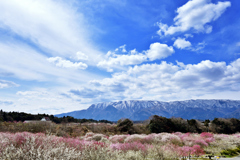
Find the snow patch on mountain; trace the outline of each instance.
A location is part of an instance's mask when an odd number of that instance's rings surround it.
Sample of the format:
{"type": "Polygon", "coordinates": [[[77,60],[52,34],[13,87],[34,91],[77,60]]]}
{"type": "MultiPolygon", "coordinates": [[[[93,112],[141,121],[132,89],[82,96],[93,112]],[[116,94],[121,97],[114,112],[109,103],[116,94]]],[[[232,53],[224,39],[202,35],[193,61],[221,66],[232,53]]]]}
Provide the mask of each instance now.
{"type": "MultiPolygon", "coordinates": [[[[180,117],[186,119],[213,119],[216,117],[223,117],[221,118],[237,115],[236,113],[240,108],[240,100],[215,100],[217,99],[209,100],[201,99],[199,100],[194,100],[176,101],[168,102],[156,101],[134,100],[111,102],[107,102],[95,104],[91,105],[87,110],[83,110],[70,112],[57,115],[55,115],[59,117],[64,116],[72,116],[75,118],[81,118],[98,119],[96,120],[104,119],[109,120],[116,121],[121,118],[129,118],[133,120],[144,120],[148,118],[153,115],[157,115],[169,118],[173,116],[176,117],[180,117]]],[[[240,118],[240,117],[233,117],[236,118],[240,118]]]]}

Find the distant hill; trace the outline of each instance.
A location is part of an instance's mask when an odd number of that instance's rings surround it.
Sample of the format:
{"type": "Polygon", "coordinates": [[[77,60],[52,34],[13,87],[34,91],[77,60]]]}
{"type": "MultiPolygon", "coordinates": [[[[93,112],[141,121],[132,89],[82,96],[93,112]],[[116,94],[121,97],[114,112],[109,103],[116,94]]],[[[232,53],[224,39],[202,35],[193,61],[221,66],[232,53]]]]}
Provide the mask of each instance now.
{"type": "Polygon", "coordinates": [[[82,118],[99,120],[104,119],[112,121],[116,121],[122,118],[129,118],[135,121],[148,119],[151,115],[157,115],[169,118],[172,117],[180,117],[184,119],[199,119],[201,120],[219,118],[240,118],[240,100],[197,100],[175,101],[170,102],[154,101],[147,101],[132,100],[128,101],[110,102],[104,103],[100,103],[91,105],[88,109],[59,114],[54,116],[60,117],[67,116],[71,116],[75,118],[82,119],[82,118]]]}

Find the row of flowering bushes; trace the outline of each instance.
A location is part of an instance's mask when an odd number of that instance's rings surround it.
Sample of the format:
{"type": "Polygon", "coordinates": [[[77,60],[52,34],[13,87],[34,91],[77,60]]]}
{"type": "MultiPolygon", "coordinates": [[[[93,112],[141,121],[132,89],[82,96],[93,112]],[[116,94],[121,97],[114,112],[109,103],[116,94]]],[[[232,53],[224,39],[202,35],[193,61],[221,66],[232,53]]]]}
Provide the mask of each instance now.
{"type": "Polygon", "coordinates": [[[169,134],[171,133],[164,133],[144,135],[114,135],[109,137],[103,134],[87,133],[85,136],[73,138],[59,137],[52,135],[46,135],[42,133],[36,133],[22,132],[20,133],[0,133],[0,159],[54,159],[79,160],[104,159],[108,160],[113,159],[119,160],[134,159],[153,159],[151,160],[160,159],[170,159],[172,160],[182,158],[186,158],[190,156],[198,157],[205,154],[220,155],[221,150],[226,150],[233,149],[240,146],[240,134],[235,134],[231,135],[204,133],[199,134],[181,133],[180,132],[169,134]]]}

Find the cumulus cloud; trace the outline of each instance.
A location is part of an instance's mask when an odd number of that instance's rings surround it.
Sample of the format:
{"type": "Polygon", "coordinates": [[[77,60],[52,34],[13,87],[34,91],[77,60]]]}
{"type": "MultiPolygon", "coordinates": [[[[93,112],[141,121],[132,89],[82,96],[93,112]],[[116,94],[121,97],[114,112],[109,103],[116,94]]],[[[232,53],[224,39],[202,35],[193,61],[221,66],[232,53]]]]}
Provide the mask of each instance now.
{"type": "Polygon", "coordinates": [[[19,85],[13,82],[4,80],[0,80],[0,89],[14,87],[18,87],[19,85]]]}
{"type": "Polygon", "coordinates": [[[150,45],[150,49],[146,52],[146,54],[150,61],[154,61],[153,60],[165,58],[169,56],[174,53],[174,50],[172,46],[169,47],[168,45],[164,44],[162,44],[157,42],[155,43],[154,43],[150,45]]]}
{"type": "Polygon", "coordinates": [[[96,89],[101,89],[101,90],[105,96],[109,92],[111,92],[111,97],[117,96],[121,96],[127,99],[150,99],[163,100],[188,99],[192,97],[198,97],[202,95],[219,92],[235,92],[239,91],[240,87],[240,72],[239,74],[240,66],[240,58],[227,65],[225,62],[213,62],[209,60],[206,60],[196,64],[185,64],[181,62],[177,62],[177,64],[168,63],[163,61],[161,64],[146,64],[138,66],[130,67],[126,72],[116,73],[112,75],[112,78],[106,78],[102,80],[95,80],[90,83],[96,89]],[[115,85],[122,89],[121,92],[109,89],[115,85]]]}
{"type": "Polygon", "coordinates": [[[148,59],[147,58],[144,54],[137,54],[135,55],[116,55],[116,57],[111,57],[107,59],[109,60],[105,60],[101,61],[96,65],[99,67],[104,68],[108,68],[106,69],[111,72],[114,70],[111,68],[116,67],[119,65],[121,66],[130,65],[140,64],[148,59]]]}
{"type": "Polygon", "coordinates": [[[183,49],[187,48],[191,46],[191,43],[188,41],[184,39],[186,38],[180,38],[176,39],[173,45],[175,47],[179,49],[183,49]]]}
{"type": "Polygon", "coordinates": [[[157,33],[161,36],[165,35],[172,35],[177,32],[184,32],[192,29],[195,31],[200,32],[211,33],[212,29],[212,27],[209,23],[216,20],[225,12],[226,8],[231,6],[231,2],[228,1],[224,2],[218,2],[217,4],[211,3],[211,0],[190,0],[185,4],[177,9],[176,14],[177,12],[177,15],[174,19],[174,25],[169,26],[166,24],[160,23],[158,24],[160,29],[157,33]]]}
{"type": "Polygon", "coordinates": [[[141,52],[143,53],[138,53],[136,50],[136,49],[130,51],[129,54],[123,55],[115,54],[115,52],[113,52],[109,51],[106,56],[107,60],[100,61],[97,66],[102,68],[106,68],[109,72],[113,72],[113,68],[115,68],[118,66],[134,65],[143,63],[145,61],[149,61],[147,60],[153,61],[157,59],[162,59],[167,57],[174,53],[174,50],[172,46],[168,47],[170,46],[156,42],[151,44],[149,50],[145,51],[141,52]]]}
{"type": "Polygon", "coordinates": [[[212,84],[217,81],[222,80],[225,76],[225,71],[227,70],[226,63],[224,62],[212,62],[208,60],[204,61],[201,62],[201,63],[194,65],[190,64],[185,66],[184,70],[181,70],[176,73],[173,78],[177,84],[183,87],[191,88],[192,87],[199,86],[203,85],[202,87],[206,87],[208,84],[212,84]],[[206,86],[203,86],[205,85],[206,83],[206,86]]]}
{"type": "Polygon", "coordinates": [[[86,69],[88,67],[87,64],[80,62],[72,62],[68,60],[65,60],[60,57],[51,57],[47,59],[48,62],[49,60],[49,62],[54,64],[58,67],[67,68],[84,69],[86,69]]]}

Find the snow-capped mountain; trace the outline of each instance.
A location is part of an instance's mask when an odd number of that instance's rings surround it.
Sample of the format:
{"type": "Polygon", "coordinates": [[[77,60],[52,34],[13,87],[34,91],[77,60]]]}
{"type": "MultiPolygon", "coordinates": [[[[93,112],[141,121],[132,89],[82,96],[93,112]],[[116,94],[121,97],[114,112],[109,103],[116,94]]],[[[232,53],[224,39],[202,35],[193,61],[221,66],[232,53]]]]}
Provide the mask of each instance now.
{"type": "Polygon", "coordinates": [[[170,102],[154,101],[149,101],[129,100],[131,101],[108,102],[104,103],[100,103],[91,105],[88,109],[84,110],[70,112],[68,113],[64,113],[56,115],[57,117],[70,116],[81,119],[83,118],[90,119],[101,120],[103,119],[112,121],[116,121],[122,118],[129,118],[133,120],[144,120],[148,119],[151,115],[157,115],[169,118],[172,117],[180,117],[186,119],[200,119],[204,120],[205,119],[224,118],[240,118],[238,114],[240,110],[240,100],[197,100],[175,101],[170,102]]]}

